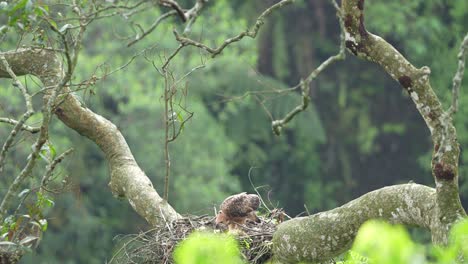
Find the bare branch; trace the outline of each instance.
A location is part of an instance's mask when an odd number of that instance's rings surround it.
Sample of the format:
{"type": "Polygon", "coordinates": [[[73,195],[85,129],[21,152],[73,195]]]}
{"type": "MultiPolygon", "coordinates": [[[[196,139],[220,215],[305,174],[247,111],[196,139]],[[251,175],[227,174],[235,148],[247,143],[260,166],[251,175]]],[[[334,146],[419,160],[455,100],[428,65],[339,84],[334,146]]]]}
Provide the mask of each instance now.
{"type": "Polygon", "coordinates": [[[204,6],[208,1],[209,0],[197,0],[195,5],[189,10],[185,13],[186,18],[187,16],[188,21],[186,26],[184,30],[184,34],[190,32],[191,28],[191,27],[195,22],[198,16],[200,11],[202,10],[204,6]]]}
{"type": "MultiPolygon", "coordinates": [[[[164,70],[164,115],[165,139],[164,148],[165,166],[166,170],[165,171],[164,192],[163,199],[168,202],[169,183],[171,163],[169,148],[169,120],[168,122],[169,114],[169,110],[168,106],[170,101],[172,101],[172,96],[168,93],[170,93],[169,88],[170,90],[169,79],[169,73],[164,70]]],[[[173,113],[171,108],[170,114],[171,112],[171,119],[173,113]]],[[[183,47],[182,45],[179,47],[183,47]]],[[[176,49],[179,50],[181,49],[176,49]]]]}
{"type": "Polygon", "coordinates": [[[56,167],[60,162],[62,162],[65,157],[73,152],[75,150],[72,148],[70,148],[53,160],[47,167],[47,169],[42,178],[41,183],[41,187],[45,187],[46,186],[48,181],[56,167]]]}
{"type": "Polygon", "coordinates": [[[149,34],[154,31],[161,22],[167,18],[176,14],[176,11],[172,10],[158,17],[148,30],[144,31],[142,35],[137,37],[126,45],[129,47],[135,44],[139,41],[144,38],[149,34]]]}
{"type": "Polygon", "coordinates": [[[10,133],[5,142],[1,150],[0,155],[0,174],[3,170],[4,160],[5,160],[6,154],[13,143],[16,136],[18,132],[23,126],[23,125],[28,118],[34,113],[32,112],[27,111],[16,124],[13,129],[10,133]]]}
{"type": "Polygon", "coordinates": [[[31,97],[28,93],[27,90],[18,79],[16,75],[11,68],[4,55],[0,55],[0,59],[2,62],[6,72],[9,74],[13,81],[13,86],[14,86],[19,89],[22,93],[26,103],[26,107],[28,112],[31,112],[31,116],[34,112],[34,110],[33,110],[31,97]]]}
{"type": "Polygon", "coordinates": [[[455,76],[453,77],[452,96],[452,103],[451,107],[449,111],[451,115],[455,114],[458,110],[458,106],[459,94],[460,88],[464,73],[465,65],[465,59],[468,48],[468,34],[466,34],[462,42],[457,58],[458,56],[458,67],[455,76]]]}
{"type": "Polygon", "coordinates": [[[181,44],[177,47],[177,48],[168,58],[164,63],[162,67],[162,71],[165,73],[170,62],[182,49],[182,48],[186,46],[187,45],[181,44]]]}
{"type": "Polygon", "coordinates": [[[184,12],[177,2],[172,0],[160,0],[160,3],[163,5],[168,6],[174,9],[174,10],[179,16],[184,23],[187,21],[187,18],[184,12]]]}
{"type": "Polygon", "coordinates": [[[46,142],[48,134],[48,127],[50,116],[50,112],[48,113],[43,109],[43,122],[41,128],[40,134],[34,145],[33,150],[28,158],[28,162],[22,170],[16,177],[13,182],[9,187],[0,205],[0,219],[3,219],[11,203],[14,196],[18,191],[21,185],[28,176],[31,175],[33,169],[36,163],[39,153],[43,146],[46,142]]]}
{"type": "Polygon", "coordinates": [[[177,31],[173,31],[177,41],[179,41],[181,44],[194,46],[202,49],[212,54],[213,58],[220,54],[227,46],[231,44],[239,41],[245,37],[255,38],[257,35],[261,27],[265,23],[265,19],[274,11],[281,8],[286,5],[291,3],[295,0],[283,0],[268,8],[257,18],[256,22],[253,27],[249,30],[244,31],[237,35],[231,38],[226,39],[219,47],[215,48],[211,48],[204,44],[200,42],[181,36],[177,31]]]}
{"type": "MultiPolygon", "coordinates": [[[[31,134],[37,133],[40,131],[40,127],[35,127],[27,125],[24,125],[24,122],[23,124],[20,128],[20,130],[29,131],[27,132],[33,133],[31,134]]],[[[6,118],[0,117],[0,121],[1,123],[5,123],[13,125],[16,125],[20,122],[10,118],[6,118]]]]}
{"type": "Polygon", "coordinates": [[[301,87],[302,94],[301,92],[302,99],[301,104],[297,106],[291,111],[281,120],[276,120],[272,121],[272,128],[274,133],[279,136],[283,127],[288,123],[299,113],[305,110],[308,106],[310,100],[309,93],[310,87],[310,83],[324,70],[335,62],[339,60],[345,59],[345,29],[343,20],[340,9],[338,5],[335,0],[331,0],[332,4],[333,4],[337,11],[337,17],[339,18],[340,30],[340,45],[339,52],[335,55],[331,56],[318,67],[313,71],[312,71],[306,79],[301,81],[297,86],[292,88],[295,89],[301,87]]]}
{"type": "Polygon", "coordinates": [[[303,81],[301,81],[302,100],[301,104],[297,106],[282,119],[280,120],[276,120],[272,121],[272,128],[274,133],[279,136],[281,134],[281,130],[283,126],[284,126],[289,122],[299,113],[303,111],[307,108],[310,101],[309,92],[310,88],[309,84],[303,81]]]}

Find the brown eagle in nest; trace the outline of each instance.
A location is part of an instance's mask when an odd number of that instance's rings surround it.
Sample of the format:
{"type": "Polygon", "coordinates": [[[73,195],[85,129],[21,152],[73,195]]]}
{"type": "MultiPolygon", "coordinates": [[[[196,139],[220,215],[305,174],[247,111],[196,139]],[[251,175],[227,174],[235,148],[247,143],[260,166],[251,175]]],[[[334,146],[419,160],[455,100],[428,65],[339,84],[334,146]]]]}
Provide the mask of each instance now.
{"type": "Polygon", "coordinates": [[[248,194],[245,192],[227,197],[223,202],[220,207],[220,211],[216,218],[216,224],[226,224],[230,230],[235,229],[239,225],[244,225],[247,221],[260,222],[260,219],[256,216],[255,212],[259,207],[260,203],[260,199],[258,195],[252,194],[248,194]]]}

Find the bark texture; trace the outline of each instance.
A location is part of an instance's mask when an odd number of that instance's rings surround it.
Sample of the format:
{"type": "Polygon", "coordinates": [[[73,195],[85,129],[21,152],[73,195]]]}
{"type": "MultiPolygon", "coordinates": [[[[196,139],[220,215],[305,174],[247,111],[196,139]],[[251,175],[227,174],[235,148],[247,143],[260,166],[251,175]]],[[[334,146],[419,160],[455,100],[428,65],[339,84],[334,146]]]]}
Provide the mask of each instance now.
{"type": "Polygon", "coordinates": [[[429,229],[433,229],[433,217],[436,206],[436,191],[432,188],[417,184],[406,184],[387,187],[368,193],[342,206],[329,211],[319,213],[311,216],[296,218],[280,224],[273,238],[273,250],[276,260],[285,263],[295,263],[301,261],[324,261],[340,254],[349,249],[360,226],[369,219],[382,219],[393,223],[404,224],[423,227],[429,229]]]}
{"type": "MultiPolygon", "coordinates": [[[[145,218],[150,224],[155,225],[162,220],[171,221],[180,217],[177,213],[166,201],[161,198],[154,188],[150,180],[137,164],[125,139],[118,129],[113,123],[82,105],[79,101],[67,87],[63,87],[55,105],[54,114],[65,124],[80,134],[87,137],[98,145],[103,152],[109,165],[110,177],[109,185],[114,195],[121,197],[125,197],[138,214],[145,218]]],[[[38,77],[44,86],[44,96],[48,96],[48,87],[53,87],[59,83],[63,77],[63,69],[61,59],[55,51],[43,49],[21,49],[3,53],[12,69],[18,76],[30,74],[38,77]]],[[[0,78],[11,78],[4,69],[0,64],[0,78]]]]}
{"type": "Polygon", "coordinates": [[[458,163],[460,150],[455,129],[450,111],[444,110],[437,96],[434,92],[429,81],[430,70],[426,65],[418,69],[412,64],[390,44],[380,37],[367,31],[364,22],[364,0],[343,0],[342,7],[346,32],[346,46],[353,54],[361,58],[377,63],[408,92],[416,107],[430,131],[434,147],[432,158],[432,171],[436,185],[436,194],[437,200],[434,218],[439,228],[432,230],[432,238],[434,243],[443,244],[447,242],[448,229],[454,222],[466,216],[459,197],[458,186],[458,163]]]}
{"type": "Polygon", "coordinates": [[[339,208],[307,217],[297,218],[279,225],[273,239],[273,250],[276,257],[280,262],[293,263],[300,261],[313,262],[327,260],[349,249],[359,227],[366,220],[380,218],[391,222],[417,226],[429,229],[434,243],[443,245],[447,243],[449,228],[457,221],[466,217],[466,213],[460,202],[458,188],[458,162],[460,150],[450,111],[445,111],[429,83],[430,69],[425,66],[418,69],[391,45],[382,38],[367,31],[364,22],[364,0],[342,0],[342,14],[345,26],[345,43],[348,50],[357,57],[377,63],[408,92],[429,129],[434,146],[432,161],[432,171],[436,185],[435,189],[417,184],[399,185],[380,189],[365,195],[339,208]]]}

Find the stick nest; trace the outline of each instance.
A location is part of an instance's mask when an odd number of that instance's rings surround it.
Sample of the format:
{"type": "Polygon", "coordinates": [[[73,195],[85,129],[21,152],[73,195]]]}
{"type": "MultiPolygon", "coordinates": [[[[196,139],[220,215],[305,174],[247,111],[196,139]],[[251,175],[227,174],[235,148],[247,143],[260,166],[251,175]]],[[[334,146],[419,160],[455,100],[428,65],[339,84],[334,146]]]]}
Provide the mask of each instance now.
{"type": "MultiPolygon", "coordinates": [[[[155,263],[174,263],[172,256],[173,251],[179,243],[190,235],[194,231],[200,231],[218,233],[227,232],[226,226],[216,226],[215,221],[215,217],[206,216],[186,216],[182,218],[139,234],[127,235],[119,238],[123,244],[113,258],[109,263],[142,263],[146,264],[155,263]]],[[[238,226],[239,232],[235,237],[237,240],[244,258],[248,263],[264,263],[272,256],[271,247],[272,236],[278,223],[277,219],[273,216],[269,217],[260,217],[261,223],[248,223],[244,226],[238,226]]]]}

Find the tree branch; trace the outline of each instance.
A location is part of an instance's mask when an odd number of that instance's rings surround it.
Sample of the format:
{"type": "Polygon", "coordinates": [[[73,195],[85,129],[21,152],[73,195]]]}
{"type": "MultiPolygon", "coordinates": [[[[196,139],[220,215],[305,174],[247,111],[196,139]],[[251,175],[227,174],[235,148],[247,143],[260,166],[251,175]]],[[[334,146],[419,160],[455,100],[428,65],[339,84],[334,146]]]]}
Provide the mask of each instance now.
{"type": "MultiPolygon", "coordinates": [[[[36,133],[37,133],[40,131],[40,127],[36,127],[25,125],[24,124],[19,128],[22,130],[27,131],[33,134],[36,133]]],[[[5,123],[13,125],[16,125],[20,122],[10,118],[6,118],[0,117],[0,121],[1,123],[5,123]]]]}
{"type": "Polygon", "coordinates": [[[460,48],[457,58],[458,56],[458,67],[453,79],[452,94],[452,103],[450,111],[452,115],[456,113],[458,110],[458,104],[459,92],[464,73],[465,65],[465,59],[468,48],[468,34],[466,34],[462,43],[460,46],[460,48]]]}
{"type": "Polygon", "coordinates": [[[313,262],[326,261],[342,253],[350,248],[360,226],[369,219],[383,219],[392,223],[416,226],[428,229],[434,228],[433,223],[436,207],[436,193],[434,189],[423,185],[415,184],[402,184],[379,189],[366,194],[342,206],[329,211],[318,213],[312,216],[295,218],[280,224],[273,236],[273,249],[274,257],[282,263],[313,262]]]}
{"type": "Polygon", "coordinates": [[[23,114],[21,118],[16,124],[5,141],[0,152],[0,174],[3,170],[4,162],[6,155],[9,149],[13,143],[16,136],[18,132],[22,129],[24,124],[27,120],[33,113],[28,111],[24,114],[23,114]]]}
{"type": "Polygon", "coordinates": [[[173,31],[177,41],[184,45],[189,45],[197,47],[202,49],[212,54],[213,58],[220,54],[227,46],[231,44],[239,41],[245,37],[255,38],[257,35],[261,27],[265,23],[265,19],[274,11],[281,8],[286,5],[291,3],[295,0],[283,0],[268,8],[257,18],[256,22],[253,27],[249,30],[244,31],[235,36],[231,38],[226,39],[219,47],[215,48],[211,48],[204,44],[200,42],[181,36],[177,31],[173,31]]]}
{"type": "MultiPolygon", "coordinates": [[[[129,202],[136,212],[146,219],[149,223],[155,225],[163,218],[169,221],[179,217],[176,211],[159,196],[149,179],[137,164],[123,136],[113,123],[82,105],[76,97],[69,91],[68,87],[63,87],[60,97],[61,104],[54,108],[56,115],[62,122],[82,135],[87,137],[97,144],[104,153],[109,164],[110,176],[110,181],[109,185],[115,196],[126,197],[129,202]]],[[[63,68],[57,53],[48,50],[28,49],[20,49],[15,51],[7,52],[3,54],[17,75],[31,74],[37,76],[45,86],[54,86],[61,79],[63,68]],[[37,65],[45,65],[38,68],[37,65]]],[[[10,78],[0,66],[0,78],[10,78]]]]}
{"type": "Polygon", "coordinates": [[[60,162],[62,162],[65,157],[73,152],[74,148],[70,148],[53,160],[47,167],[47,169],[42,178],[41,183],[41,187],[45,187],[46,186],[48,181],[56,167],[60,162]]]}
{"type": "Polygon", "coordinates": [[[339,60],[345,59],[345,31],[344,24],[341,13],[340,14],[340,9],[335,0],[331,0],[332,4],[333,4],[337,11],[337,15],[339,19],[340,29],[340,48],[338,53],[330,57],[321,64],[313,71],[309,75],[306,79],[301,81],[297,86],[293,87],[294,90],[298,87],[301,87],[301,91],[302,99],[301,104],[297,106],[291,111],[281,120],[276,120],[272,121],[272,128],[274,133],[279,136],[283,127],[288,123],[299,113],[305,110],[308,106],[310,99],[309,93],[310,87],[310,83],[324,70],[335,62],[339,60]]]}
{"type": "Polygon", "coordinates": [[[276,257],[282,262],[293,263],[300,261],[322,261],[338,255],[349,248],[360,225],[366,220],[380,218],[391,222],[428,228],[431,232],[433,242],[437,244],[446,244],[450,226],[467,215],[461,204],[458,191],[458,166],[459,148],[455,130],[449,113],[444,111],[429,82],[430,69],[428,67],[416,68],[400,53],[382,38],[368,32],[364,24],[364,0],[342,0],[342,7],[345,29],[345,46],[356,56],[379,64],[392,78],[396,80],[407,90],[430,131],[434,146],[432,169],[437,189],[415,184],[410,184],[387,187],[367,194],[341,207],[308,217],[294,219],[280,224],[273,238],[273,250],[276,257]]]}
{"type": "Polygon", "coordinates": [[[137,37],[126,45],[129,47],[135,44],[139,41],[144,38],[156,29],[156,28],[161,22],[167,18],[176,14],[176,11],[172,10],[164,14],[157,18],[155,22],[152,24],[148,30],[144,31],[142,35],[137,37]]]}
{"type": "Polygon", "coordinates": [[[458,161],[460,151],[455,128],[449,111],[444,111],[440,101],[430,85],[429,79],[430,69],[425,66],[419,69],[414,66],[400,53],[391,45],[382,38],[367,31],[364,24],[364,0],[343,0],[342,4],[346,34],[346,46],[355,56],[377,63],[409,93],[417,109],[423,118],[431,133],[434,149],[432,160],[432,172],[436,183],[438,216],[435,220],[439,222],[439,229],[435,229],[432,233],[434,242],[440,244],[446,244],[449,226],[467,215],[461,204],[458,191],[458,161]]]}

